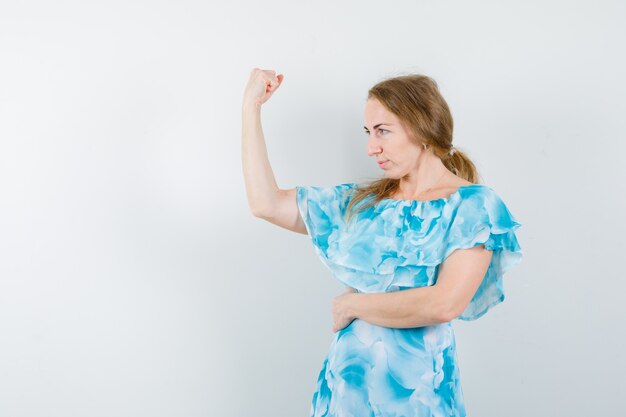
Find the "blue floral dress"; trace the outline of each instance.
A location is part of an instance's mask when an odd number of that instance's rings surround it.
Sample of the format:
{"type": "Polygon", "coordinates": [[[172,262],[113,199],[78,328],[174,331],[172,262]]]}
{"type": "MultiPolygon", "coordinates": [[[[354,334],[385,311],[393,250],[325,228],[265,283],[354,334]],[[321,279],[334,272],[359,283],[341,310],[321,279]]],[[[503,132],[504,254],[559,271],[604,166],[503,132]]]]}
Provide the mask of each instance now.
{"type": "MultiPolygon", "coordinates": [[[[502,280],[504,273],[522,260],[522,252],[514,232],[520,225],[494,190],[482,184],[463,185],[449,197],[426,201],[385,199],[360,213],[347,225],[344,218],[351,191],[358,183],[344,183],[332,187],[296,186],[297,205],[315,249],[321,260],[340,282],[363,293],[381,293],[434,285],[437,280],[439,266],[454,250],[469,248],[481,244],[494,251],[490,265],[480,286],[465,310],[458,318],[464,320],[476,320],[505,298],[502,280]]],[[[310,417],[466,417],[456,353],[455,336],[450,322],[435,325],[404,329],[379,326],[357,319],[334,335],[317,381],[310,412],[310,417]]]]}

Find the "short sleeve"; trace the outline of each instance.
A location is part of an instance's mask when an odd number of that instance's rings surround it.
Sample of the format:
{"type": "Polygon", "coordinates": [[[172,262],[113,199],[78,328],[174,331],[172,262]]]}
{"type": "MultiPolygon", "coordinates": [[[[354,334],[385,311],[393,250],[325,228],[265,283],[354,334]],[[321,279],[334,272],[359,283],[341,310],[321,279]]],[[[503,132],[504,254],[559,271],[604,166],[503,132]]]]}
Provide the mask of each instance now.
{"type": "Polygon", "coordinates": [[[493,251],[492,259],[485,276],[475,294],[466,308],[458,318],[462,320],[474,320],[482,316],[490,309],[504,300],[505,296],[503,284],[503,277],[506,272],[521,262],[523,254],[515,232],[521,225],[510,211],[502,199],[490,188],[485,186],[464,198],[454,214],[450,226],[450,232],[444,258],[451,254],[455,249],[465,249],[484,244],[485,248],[493,251]]]}
{"type": "Polygon", "coordinates": [[[298,209],[311,239],[315,247],[323,255],[327,257],[330,243],[336,235],[341,227],[344,223],[344,216],[347,203],[347,191],[354,185],[351,183],[346,183],[328,187],[312,186],[296,186],[296,196],[298,209]]]}

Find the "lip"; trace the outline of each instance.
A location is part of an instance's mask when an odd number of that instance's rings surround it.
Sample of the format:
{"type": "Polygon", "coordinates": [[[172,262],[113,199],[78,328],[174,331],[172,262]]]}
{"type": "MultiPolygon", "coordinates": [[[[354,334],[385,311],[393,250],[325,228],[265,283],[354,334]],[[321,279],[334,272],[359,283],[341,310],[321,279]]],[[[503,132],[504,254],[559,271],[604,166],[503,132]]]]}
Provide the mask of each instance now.
{"type": "Polygon", "coordinates": [[[389,161],[387,160],[385,161],[378,161],[379,168],[380,166],[381,168],[385,166],[384,165],[389,161]]]}

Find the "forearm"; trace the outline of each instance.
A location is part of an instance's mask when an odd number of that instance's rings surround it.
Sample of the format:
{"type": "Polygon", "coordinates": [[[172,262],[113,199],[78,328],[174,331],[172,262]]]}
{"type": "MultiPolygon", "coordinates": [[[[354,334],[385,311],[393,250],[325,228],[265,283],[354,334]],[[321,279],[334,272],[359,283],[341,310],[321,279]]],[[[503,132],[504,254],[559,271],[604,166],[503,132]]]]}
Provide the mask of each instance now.
{"type": "Polygon", "coordinates": [[[438,324],[449,321],[450,315],[448,314],[450,310],[440,293],[440,289],[435,286],[428,286],[383,293],[355,293],[352,302],[352,316],[356,319],[360,319],[379,326],[395,328],[412,328],[438,324]]]}
{"type": "Polygon", "coordinates": [[[261,106],[255,103],[243,101],[242,110],[242,163],[247,196],[250,208],[255,213],[259,213],[267,207],[271,205],[273,199],[277,196],[278,188],[269,160],[261,123],[261,106]]]}

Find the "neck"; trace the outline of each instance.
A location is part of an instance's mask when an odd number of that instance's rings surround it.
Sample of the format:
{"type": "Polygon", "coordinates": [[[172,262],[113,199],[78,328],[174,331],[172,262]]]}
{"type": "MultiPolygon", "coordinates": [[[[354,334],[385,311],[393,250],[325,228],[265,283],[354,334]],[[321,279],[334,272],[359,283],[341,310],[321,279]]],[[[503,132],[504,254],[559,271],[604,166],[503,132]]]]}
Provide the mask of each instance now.
{"type": "Polygon", "coordinates": [[[414,169],[408,174],[400,179],[398,194],[412,196],[417,196],[429,190],[437,187],[444,183],[450,172],[443,163],[440,158],[430,153],[422,155],[418,160],[414,169]]]}

